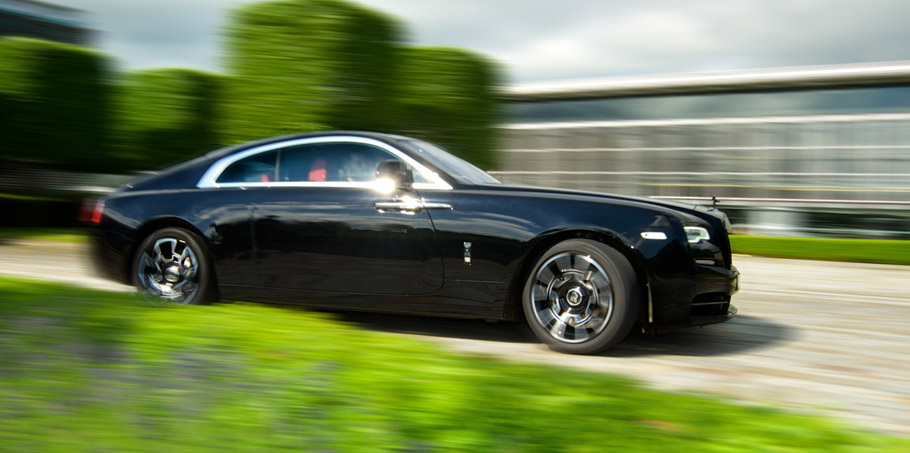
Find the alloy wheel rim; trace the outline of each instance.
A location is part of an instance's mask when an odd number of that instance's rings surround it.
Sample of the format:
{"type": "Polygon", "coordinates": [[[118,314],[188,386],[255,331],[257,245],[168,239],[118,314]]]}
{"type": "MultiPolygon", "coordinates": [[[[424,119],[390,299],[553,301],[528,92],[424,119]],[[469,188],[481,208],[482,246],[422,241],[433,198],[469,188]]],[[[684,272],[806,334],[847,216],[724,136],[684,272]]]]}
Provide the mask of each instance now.
{"type": "Polygon", "coordinates": [[[590,255],[577,252],[564,252],[551,257],[538,268],[530,288],[530,297],[532,310],[538,324],[546,330],[550,336],[559,341],[569,343],[581,343],[589,340],[603,331],[609,323],[613,311],[614,301],[614,289],[608,274],[590,255]]]}
{"type": "Polygon", "coordinates": [[[152,246],[143,251],[137,267],[137,274],[144,293],[153,297],[180,303],[188,303],[192,301],[198,290],[197,274],[199,265],[194,251],[186,241],[176,238],[167,237],[156,240],[152,246]]]}

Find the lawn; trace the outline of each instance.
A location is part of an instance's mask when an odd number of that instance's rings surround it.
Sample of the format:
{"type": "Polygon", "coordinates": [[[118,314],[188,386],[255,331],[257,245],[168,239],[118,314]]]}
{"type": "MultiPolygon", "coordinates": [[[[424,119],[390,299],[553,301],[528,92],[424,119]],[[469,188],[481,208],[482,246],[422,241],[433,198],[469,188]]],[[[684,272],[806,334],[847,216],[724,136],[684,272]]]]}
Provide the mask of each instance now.
{"type": "Polygon", "coordinates": [[[787,238],[747,236],[733,235],[731,239],[733,253],[773,257],[816,260],[841,261],[910,265],[910,241],[902,240],[840,239],[814,238],[787,238]]]}
{"type": "Polygon", "coordinates": [[[53,452],[96,451],[514,451],[910,451],[910,440],[857,431],[830,419],[732,403],[721,400],[647,390],[630,380],[604,375],[448,353],[433,344],[391,334],[368,331],[340,322],[327,314],[251,304],[223,304],[211,306],[155,306],[134,296],[0,277],[0,450],[53,452]]]}

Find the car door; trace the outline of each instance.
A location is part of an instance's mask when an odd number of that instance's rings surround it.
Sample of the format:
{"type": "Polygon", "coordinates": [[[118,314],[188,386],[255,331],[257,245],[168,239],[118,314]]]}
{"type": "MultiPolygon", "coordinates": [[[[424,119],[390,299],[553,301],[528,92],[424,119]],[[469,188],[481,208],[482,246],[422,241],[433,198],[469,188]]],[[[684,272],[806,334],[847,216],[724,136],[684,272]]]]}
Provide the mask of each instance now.
{"type": "Polygon", "coordinates": [[[390,202],[404,198],[417,197],[416,193],[392,193],[375,182],[375,169],[380,161],[399,158],[380,144],[361,138],[342,139],[318,138],[303,141],[275,150],[275,171],[261,178],[266,187],[257,187],[252,210],[252,226],[260,280],[264,286],[290,289],[371,294],[417,295],[431,293],[442,287],[444,276],[440,250],[430,218],[425,210],[384,209],[390,202]]]}

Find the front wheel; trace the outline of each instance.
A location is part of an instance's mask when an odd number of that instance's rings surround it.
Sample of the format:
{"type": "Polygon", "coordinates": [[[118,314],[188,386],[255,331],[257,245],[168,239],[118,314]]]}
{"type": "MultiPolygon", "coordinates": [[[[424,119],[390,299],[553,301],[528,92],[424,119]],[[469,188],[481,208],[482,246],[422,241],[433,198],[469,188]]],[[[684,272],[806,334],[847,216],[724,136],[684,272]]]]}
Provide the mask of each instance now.
{"type": "Polygon", "coordinates": [[[637,318],[639,303],[638,281],[631,264],[620,252],[596,241],[583,239],[572,239],[558,243],[545,252],[532,269],[525,284],[523,295],[524,313],[532,331],[553,350],[577,354],[591,354],[615,346],[629,333],[637,318]]]}
{"type": "Polygon", "coordinates": [[[193,234],[181,228],[165,228],[155,232],[146,238],[137,249],[132,268],[133,283],[141,293],[149,297],[184,304],[198,304],[206,302],[212,287],[209,260],[204,251],[202,242],[193,234]]]}

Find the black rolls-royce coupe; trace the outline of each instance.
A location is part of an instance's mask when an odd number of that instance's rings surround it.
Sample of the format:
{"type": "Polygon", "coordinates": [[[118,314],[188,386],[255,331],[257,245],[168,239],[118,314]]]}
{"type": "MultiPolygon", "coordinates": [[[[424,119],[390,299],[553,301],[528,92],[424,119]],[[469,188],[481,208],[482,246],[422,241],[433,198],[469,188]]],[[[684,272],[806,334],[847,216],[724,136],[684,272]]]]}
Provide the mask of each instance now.
{"type": "Polygon", "coordinates": [[[722,322],[735,315],[730,296],[738,290],[738,271],[732,266],[726,216],[717,210],[617,195],[505,185],[470,164],[429,143],[406,137],[364,132],[326,132],[273,138],[224,148],[133,183],[88,206],[87,218],[93,223],[92,250],[97,269],[108,278],[133,285],[150,296],[190,305],[224,298],[348,309],[508,320],[525,318],[536,335],[555,350],[573,353],[592,353],[617,345],[636,324],[646,331],[722,322]]]}

